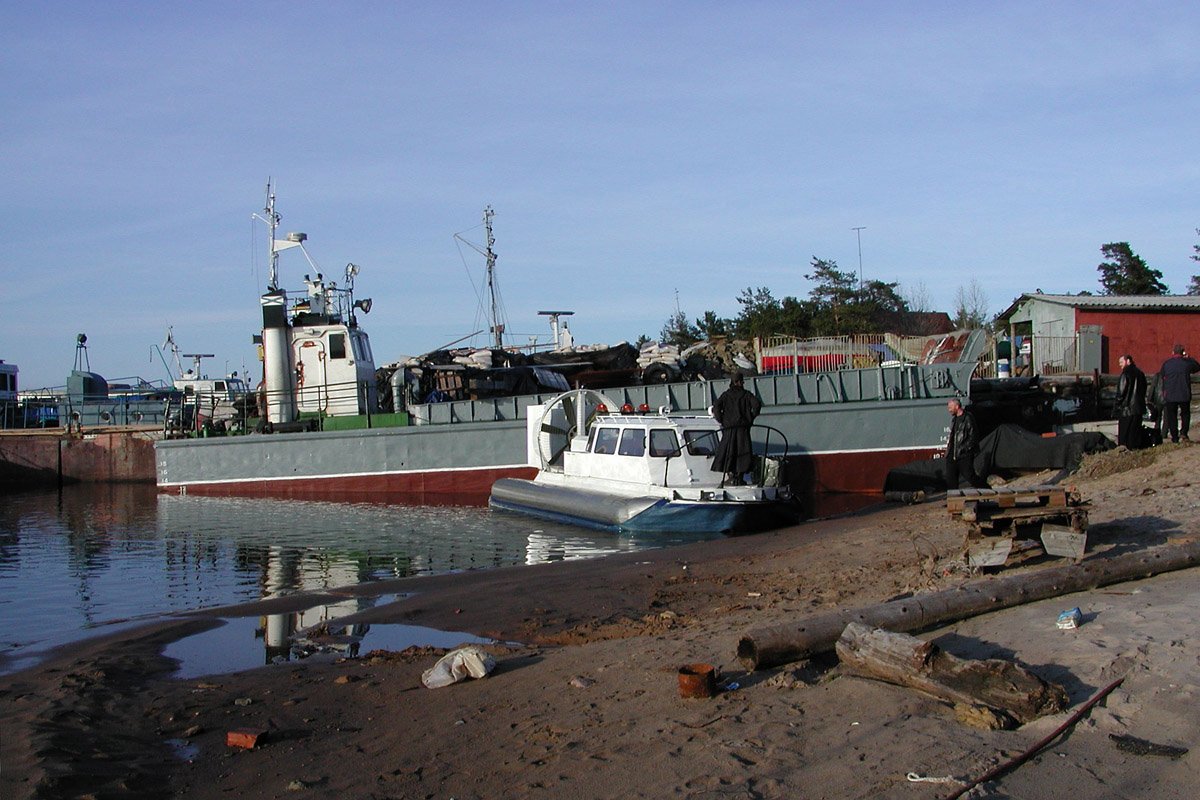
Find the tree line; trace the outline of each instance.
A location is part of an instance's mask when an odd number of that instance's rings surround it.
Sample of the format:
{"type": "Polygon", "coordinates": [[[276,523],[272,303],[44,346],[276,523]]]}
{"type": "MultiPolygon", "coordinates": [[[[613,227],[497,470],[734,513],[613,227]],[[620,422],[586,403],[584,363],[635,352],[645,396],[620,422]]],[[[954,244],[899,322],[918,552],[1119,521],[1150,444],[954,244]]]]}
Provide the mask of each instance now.
{"type": "MultiPolygon", "coordinates": [[[[790,296],[775,298],[768,287],[746,287],[737,299],[741,311],[732,318],[721,317],[709,309],[693,320],[679,308],[666,321],[659,336],[660,342],[684,347],[694,343],[724,337],[746,339],[782,334],[799,338],[885,332],[920,335],[932,333],[928,293],[920,283],[904,297],[897,282],[860,281],[854,273],[839,269],[836,261],[813,257],[806,278],[815,284],[805,300],[790,296]]],[[[1104,259],[1097,268],[1103,295],[1167,295],[1170,289],[1162,280],[1162,271],[1151,268],[1126,242],[1109,242],[1100,248],[1104,259]]],[[[955,312],[950,317],[955,329],[982,328],[990,324],[987,296],[974,278],[968,284],[957,288],[955,312]]],[[[1200,296],[1200,275],[1193,275],[1186,293],[1200,296]]],[[[1193,261],[1200,262],[1200,245],[1194,245],[1193,261]]]]}
{"type": "MultiPolygon", "coordinates": [[[[789,296],[777,299],[767,287],[746,287],[737,299],[741,311],[733,318],[721,317],[708,310],[693,320],[679,308],[666,322],[660,334],[660,342],[682,346],[721,337],[746,339],[774,335],[787,335],[801,338],[883,332],[922,334],[931,333],[927,295],[922,285],[907,299],[899,293],[900,283],[875,280],[860,281],[854,273],[841,270],[835,261],[814,257],[805,278],[814,284],[806,299],[789,296]]],[[[956,328],[982,327],[987,321],[987,298],[973,279],[970,286],[959,288],[957,314],[951,319],[956,328]]]]}

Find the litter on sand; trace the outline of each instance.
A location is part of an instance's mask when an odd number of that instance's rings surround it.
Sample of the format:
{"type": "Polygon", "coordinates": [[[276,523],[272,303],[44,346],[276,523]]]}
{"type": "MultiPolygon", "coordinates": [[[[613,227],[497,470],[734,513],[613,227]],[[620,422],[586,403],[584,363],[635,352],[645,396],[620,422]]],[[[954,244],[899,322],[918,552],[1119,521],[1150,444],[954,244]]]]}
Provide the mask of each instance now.
{"type": "Polygon", "coordinates": [[[497,663],[493,657],[477,647],[464,647],[446,654],[431,668],[422,674],[422,683],[428,688],[440,688],[471,678],[480,679],[488,676],[497,663]]]}

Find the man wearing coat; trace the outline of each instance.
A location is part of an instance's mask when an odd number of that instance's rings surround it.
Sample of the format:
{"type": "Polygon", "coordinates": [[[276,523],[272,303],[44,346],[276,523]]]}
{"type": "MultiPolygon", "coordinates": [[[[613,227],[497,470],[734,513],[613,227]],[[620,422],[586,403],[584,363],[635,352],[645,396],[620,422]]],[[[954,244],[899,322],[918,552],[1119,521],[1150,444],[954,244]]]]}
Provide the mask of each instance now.
{"type": "Polygon", "coordinates": [[[1172,442],[1189,441],[1191,391],[1190,382],[1190,375],[1200,371],[1200,363],[1188,356],[1183,346],[1176,343],[1173,348],[1173,355],[1164,362],[1159,372],[1162,380],[1165,418],[1166,428],[1172,442]]]}
{"type": "Polygon", "coordinates": [[[959,399],[951,398],[946,405],[951,416],[951,424],[947,444],[947,451],[945,461],[945,470],[947,490],[960,489],[960,476],[966,479],[972,488],[987,488],[987,484],[975,472],[974,461],[979,449],[978,429],[973,415],[964,409],[959,399]]]}
{"type": "Polygon", "coordinates": [[[1122,369],[1118,383],[1115,411],[1118,418],[1118,445],[1123,445],[1129,449],[1138,449],[1143,446],[1142,435],[1142,421],[1146,408],[1146,376],[1135,364],[1131,355],[1125,354],[1119,357],[1119,363],[1122,369]]]}
{"type": "Polygon", "coordinates": [[[713,407],[713,416],[721,427],[720,440],[715,452],[711,471],[726,473],[721,485],[744,485],[743,475],[751,470],[753,458],[750,429],[761,408],[761,400],[754,394],[744,389],[744,379],[741,373],[734,373],[730,379],[730,386],[717,400],[713,407]]]}

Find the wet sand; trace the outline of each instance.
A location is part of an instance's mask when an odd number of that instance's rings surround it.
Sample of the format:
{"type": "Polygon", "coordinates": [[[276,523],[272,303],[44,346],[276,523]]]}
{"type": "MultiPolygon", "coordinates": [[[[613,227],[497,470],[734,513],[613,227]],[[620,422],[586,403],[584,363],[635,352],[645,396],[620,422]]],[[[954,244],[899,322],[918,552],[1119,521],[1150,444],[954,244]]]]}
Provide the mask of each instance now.
{"type": "MultiPolygon", "coordinates": [[[[161,646],[232,616],[256,617],[307,602],[296,597],[200,614],[87,642],[23,673],[0,677],[0,797],[26,797],[587,798],[936,798],[953,793],[956,779],[976,777],[1042,739],[1100,687],[1123,675],[1124,682],[1063,736],[1025,764],[969,797],[1191,798],[1200,763],[1195,705],[1200,669],[1200,570],[1191,569],[1012,608],[919,634],[961,658],[1008,658],[1068,690],[1069,709],[1016,730],[983,731],[958,722],[951,705],[908,689],[853,676],[829,656],[749,674],[735,658],[737,640],[748,631],[814,614],[983,580],[962,564],[963,525],[950,519],[942,502],[917,506],[891,506],[777,532],[600,559],[410,579],[345,588],[338,594],[412,595],[352,617],[376,625],[399,623],[465,632],[520,644],[488,646],[498,662],[492,676],[431,691],[419,679],[442,653],[427,649],[335,661],[304,660],[232,674],[179,680],[161,646]],[[680,664],[714,663],[731,688],[710,699],[681,699],[676,679],[680,664]],[[1190,750],[1180,757],[1137,755],[1117,748],[1113,733],[1190,750]],[[244,728],[267,732],[251,751],[226,747],[226,732],[244,728]],[[1056,629],[1057,613],[1074,605],[1085,613],[1081,628],[1056,629]]],[[[1107,453],[1070,481],[1093,506],[1088,559],[1197,539],[1200,489],[1193,484],[1200,448],[1170,445],[1148,454],[1107,453]]],[[[1041,558],[1000,570],[999,577],[1063,565],[1060,559],[1041,558]]]]}

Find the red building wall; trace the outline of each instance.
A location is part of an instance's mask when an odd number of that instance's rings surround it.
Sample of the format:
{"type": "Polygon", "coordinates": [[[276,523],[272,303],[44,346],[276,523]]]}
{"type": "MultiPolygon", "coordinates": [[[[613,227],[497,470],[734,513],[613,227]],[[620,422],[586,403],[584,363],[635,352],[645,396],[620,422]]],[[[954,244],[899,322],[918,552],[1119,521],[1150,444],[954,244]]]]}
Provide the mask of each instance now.
{"type": "Polygon", "coordinates": [[[1082,325],[1100,325],[1104,339],[1103,370],[1106,374],[1119,372],[1118,357],[1125,353],[1132,355],[1136,364],[1148,374],[1158,371],[1164,360],[1171,356],[1173,344],[1182,344],[1193,357],[1200,357],[1200,313],[1094,310],[1076,309],[1076,330],[1082,325]]]}

